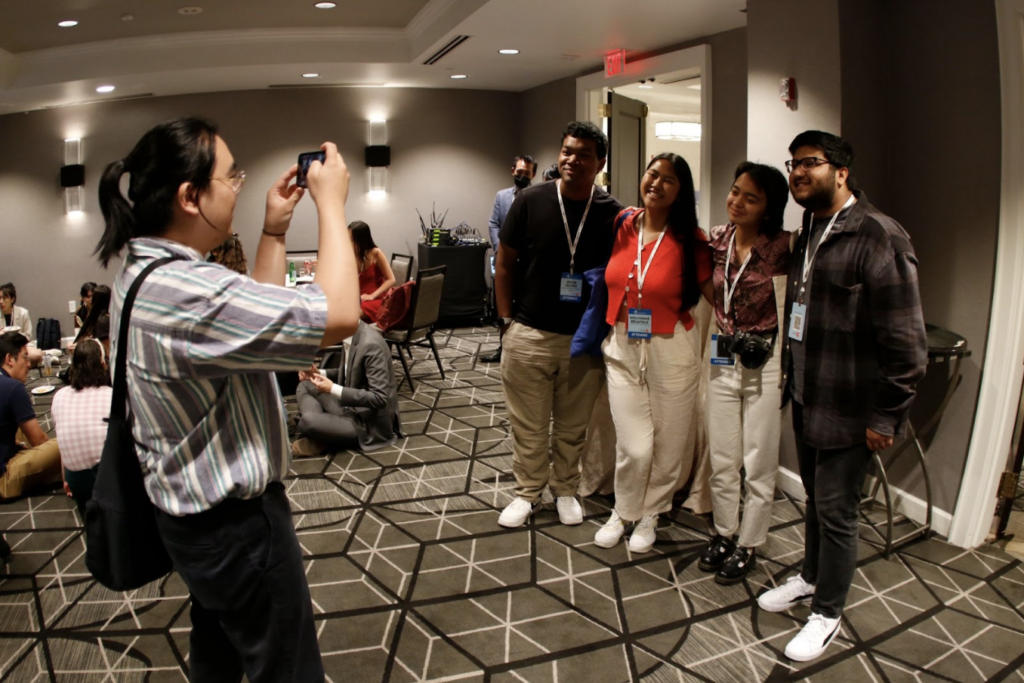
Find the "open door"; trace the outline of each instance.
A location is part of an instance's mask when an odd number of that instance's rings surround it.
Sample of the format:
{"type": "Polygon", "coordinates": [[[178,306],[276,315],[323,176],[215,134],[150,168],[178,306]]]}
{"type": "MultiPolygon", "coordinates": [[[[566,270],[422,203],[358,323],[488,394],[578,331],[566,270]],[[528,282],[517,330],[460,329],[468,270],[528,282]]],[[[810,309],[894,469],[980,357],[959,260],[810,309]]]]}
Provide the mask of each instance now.
{"type": "Polygon", "coordinates": [[[610,91],[608,105],[610,112],[608,119],[609,154],[608,167],[611,194],[625,206],[640,206],[639,183],[645,165],[644,152],[646,148],[646,121],[649,107],[643,102],[628,98],[610,91]]]}

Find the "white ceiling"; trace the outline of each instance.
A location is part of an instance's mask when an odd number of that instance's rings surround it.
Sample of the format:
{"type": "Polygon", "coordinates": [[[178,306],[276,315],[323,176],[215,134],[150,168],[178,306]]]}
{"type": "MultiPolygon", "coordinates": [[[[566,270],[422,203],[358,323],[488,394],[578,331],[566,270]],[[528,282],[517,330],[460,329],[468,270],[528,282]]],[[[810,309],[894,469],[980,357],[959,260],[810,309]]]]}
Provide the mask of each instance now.
{"type": "Polygon", "coordinates": [[[0,114],[124,97],[268,88],[273,85],[458,88],[520,91],[560,78],[601,68],[606,50],[624,48],[633,55],[745,25],[745,0],[407,0],[335,0],[338,8],[318,11],[311,0],[4,0],[0,31],[0,114]],[[432,66],[423,63],[460,34],[470,38],[432,66]],[[204,8],[200,14],[182,15],[177,10],[190,5],[204,8]],[[97,94],[94,88],[107,83],[117,87],[113,94],[97,94]],[[519,56],[499,56],[499,48],[519,48],[519,56]],[[58,28],[56,22],[67,19],[80,21],[74,28],[58,28]],[[320,73],[318,80],[301,78],[308,72],[320,73]],[[465,80],[451,80],[452,73],[466,73],[465,80]]]}

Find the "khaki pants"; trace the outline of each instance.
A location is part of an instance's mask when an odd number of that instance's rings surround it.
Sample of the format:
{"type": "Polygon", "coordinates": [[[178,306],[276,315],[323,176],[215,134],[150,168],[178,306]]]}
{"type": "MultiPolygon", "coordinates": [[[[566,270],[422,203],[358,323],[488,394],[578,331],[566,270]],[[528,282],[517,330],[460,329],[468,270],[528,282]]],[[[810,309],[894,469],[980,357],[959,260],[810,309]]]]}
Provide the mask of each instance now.
{"type": "Polygon", "coordinates": [[[608,397],[616,432],[615,509],[623,520],[632,521],[671,510],[673,496],[681,480],[685,480],[692,466],[697,428],[695,417],[700,375],[697,330],[688,331],[678,322],[674,334],[654,334],[650,340],[629,339],[624,323],[618,323],[602,346],[607,370],[608,397]]]}
{"type": "Polygon", "coordinates": [[[747,370],[737,360],[734,366],[711,366],[706,403],[706,412],[712,473],[710,479],[715,525],[718,534],[730,538],[739,530],[739,546],[744,547],[757,547],[765,542],[770,522],[778,466],[781,430],[780,347],[782,340],[777,338],[775,347],[764,366],[757,370],[747,370]],[[739,519],[740,484],[745,482],[746,492],[744,499],[742,525],[739,519]],[[745,478],[741,483],[741,469],[745,469],[745,478]]]}
{"type": "Polygon", "coordinates": [[[507,411],[513,438],[513,470],[517,482],[516,495],[532,502],[538,500],[552,475],[551,488],[553,496],[575,496],[580,478],[579,464],[593,407],[604,378],[603,365],[600,359],[589,356],[570,359],[571,336],[542,331],[514,322],[502,339],[501,373],[507,411]]]}
{"type": "Polygon", "coordinates": [[[4,474],[0,476],[0,499],[12,499],[20,496],[26,491],[40,485],[52,484],[61,481],[61,465],[59,448],[56,439],[51,439],[38,446],[22,450],[8,461],[4,474]]]}

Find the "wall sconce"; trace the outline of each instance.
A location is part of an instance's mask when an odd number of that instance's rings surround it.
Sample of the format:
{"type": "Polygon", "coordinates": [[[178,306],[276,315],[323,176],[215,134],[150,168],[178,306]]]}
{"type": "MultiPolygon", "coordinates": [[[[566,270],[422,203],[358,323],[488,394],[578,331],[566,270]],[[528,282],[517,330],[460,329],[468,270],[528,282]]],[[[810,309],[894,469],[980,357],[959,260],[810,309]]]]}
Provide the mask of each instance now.
{"type": "Polygon", "coordinates": [[[381,199],[386,196],[387,184],[387,168],[391,163],[390,148],[387,144],[387,122],[383,120],[370,120],[368,130],[368,145],[365,149],[365,163],[368,174],[368,187],[370,198],[381,199]]]}
{"type": "Polygon", "coordinates": [[[64,190],[65,213],[70,214],[84,211],[84,194],[85,168],[82,164],[81,139],[65,139],[64,144],[64,164],[60,171],[60,178],[61,186],[64,190]]]}

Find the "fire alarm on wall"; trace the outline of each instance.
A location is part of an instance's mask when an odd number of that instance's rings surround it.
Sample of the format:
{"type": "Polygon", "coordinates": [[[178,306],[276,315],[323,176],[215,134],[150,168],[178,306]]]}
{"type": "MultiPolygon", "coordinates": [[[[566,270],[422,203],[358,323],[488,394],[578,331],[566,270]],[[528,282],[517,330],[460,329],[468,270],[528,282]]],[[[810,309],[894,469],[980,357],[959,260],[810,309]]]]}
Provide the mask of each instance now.
{"type": "Polygon", "coordinates": [[[794,102],[796,99],[796,90],[795,79],[791,78],[785,78],[780,80],[780,99],[784,102],[794,102]]]}

